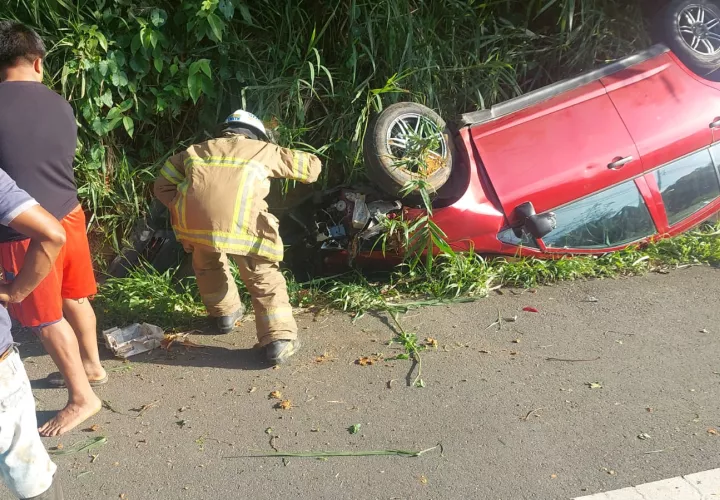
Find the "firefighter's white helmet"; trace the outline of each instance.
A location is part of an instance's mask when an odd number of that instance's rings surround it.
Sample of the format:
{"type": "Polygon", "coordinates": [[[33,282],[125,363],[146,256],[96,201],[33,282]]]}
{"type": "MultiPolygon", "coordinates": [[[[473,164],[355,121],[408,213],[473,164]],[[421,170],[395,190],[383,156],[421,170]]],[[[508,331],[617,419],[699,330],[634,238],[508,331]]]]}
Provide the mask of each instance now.
{"type": "Polygon", "coordinates": [[[250,128],[257,132],[265,138],[269,137],[264,125],[261,120],[251,113],[244,110],[237,110],[227,117],[225,123],[229,125],[240,126],[245,126],[250,128]]]}

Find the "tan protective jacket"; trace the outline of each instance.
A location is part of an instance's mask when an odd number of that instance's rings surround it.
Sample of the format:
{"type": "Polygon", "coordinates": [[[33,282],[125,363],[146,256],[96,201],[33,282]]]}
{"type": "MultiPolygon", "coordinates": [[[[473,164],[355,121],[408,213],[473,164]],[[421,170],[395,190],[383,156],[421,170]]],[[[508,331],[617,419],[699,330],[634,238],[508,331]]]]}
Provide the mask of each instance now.
{"type": "Polygon", "coordinates": [[[316,182],[321,170],[321,161],[312,154],[284,148],[263,141],[253,140],[240,135],[232,135],[194,145],[169,159],[162,168],[154,186],[155,196],[170,209],[173,228],[179,241],[195,246],[201,245],[229,254],[260,257],[272,261],[281,261],[283,257],[283,245],[279,235],[278,220],[268,212],[265,198],[270,192],[270,178],[285,178],[307,183],[316,182]]]}

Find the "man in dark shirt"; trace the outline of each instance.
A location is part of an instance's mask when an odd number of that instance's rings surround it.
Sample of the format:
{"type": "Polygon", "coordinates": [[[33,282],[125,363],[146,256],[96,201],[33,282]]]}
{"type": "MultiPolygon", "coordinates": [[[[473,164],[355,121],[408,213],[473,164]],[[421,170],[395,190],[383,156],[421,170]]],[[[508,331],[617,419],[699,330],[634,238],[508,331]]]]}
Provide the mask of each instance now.
{"type": "MultiPolygon", "coordinates": [[[[63,498],[59,483],[54,477],[56,469],[44,447],[38,434],[34,400],[26,371],[13,344],[10,318],[5,307],[0,306],[0,415],[0,475],[17,498],[52,500],[63,498]]],[[[60,223],[25,192],[19,189],[6,173],[0,170],[0,228],[9,226],[30,239],[23,268],[10,285],[0,285],[0,303],[23,300],[49,274],[65,242],[65,233],[60,223]]]]}
{"type": "MultiPolygon", "coordinates": [[[[72,164],[77,140],[77,130],[72,108],[63,98],[42,84],[44,45],[36,33],[22,24],[0,20],[0,167],[24,190],[60,221],[67,235],[67,241],[49,276],[22,302],[9,304],[10,313],[24,326],[36,329],[43,344],[59,369],[59,373],[49,375],[48,381],[53,385],[67,387],[69,396],[67,406],[40,429],[41,434],[48,436],[59,435],[75,427],[101,409],[101,402],[90,387],[107,382],[107,375],[99,360],[95,314],[88,300],[97,291],[86,232],[85,216],[78,202],[72,164]]],[[[25,236],[11,229],[0,229],[0,266],[5,282],[11,282],[23,266],[30,242],[25,236]]]]}

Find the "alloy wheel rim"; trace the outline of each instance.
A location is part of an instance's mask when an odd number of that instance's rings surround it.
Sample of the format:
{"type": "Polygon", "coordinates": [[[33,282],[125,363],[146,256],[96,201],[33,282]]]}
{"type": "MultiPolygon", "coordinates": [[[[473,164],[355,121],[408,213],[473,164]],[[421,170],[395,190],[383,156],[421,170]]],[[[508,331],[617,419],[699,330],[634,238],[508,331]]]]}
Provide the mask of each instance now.
{"type": "MultiPolygon", "coordinates": [[[[415,113],[405,113],[394,119],[388,128],[386,138],[386,146],[392,157],[400,160],[413,151],[413,141],[435,138],[438,146],[427,150],[428,160],[433,160],[439,165],[446,166],[448,155],[448,148],[446,138],[437,123],[425,116],[415,113]]],[[[400,169],[410,173],[415,172],[400,165],[400,169]]]]}
{"type": "Polygon", "coordinates": [[[711,10],[704,6],[694,4],[688,6],[681,11],[677,18],[679,32],[684,42],[691,50],[700,55],[705,56],[711,56],[720,53],[720,19],[711,10]]]}

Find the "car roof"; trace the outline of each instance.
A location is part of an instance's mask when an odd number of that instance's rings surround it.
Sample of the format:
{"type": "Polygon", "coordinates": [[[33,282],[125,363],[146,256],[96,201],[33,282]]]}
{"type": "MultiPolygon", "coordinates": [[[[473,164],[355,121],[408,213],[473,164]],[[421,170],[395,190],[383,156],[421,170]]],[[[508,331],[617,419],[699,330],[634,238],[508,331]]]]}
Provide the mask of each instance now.
{"type": "Polygon", "coordinates": [[[563,80],[496,105],[488,109],[462,114],[458,122],[459,127],[478,125],[516,112],[552,98],[558,95],[578,88],[658,56],[669,51],[669,48],[661,44],[657,44],[648,49],[636,54],[616,61],[599,68],[569,79],[563,80]]]}

